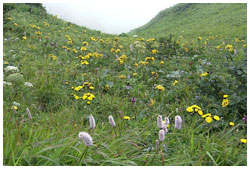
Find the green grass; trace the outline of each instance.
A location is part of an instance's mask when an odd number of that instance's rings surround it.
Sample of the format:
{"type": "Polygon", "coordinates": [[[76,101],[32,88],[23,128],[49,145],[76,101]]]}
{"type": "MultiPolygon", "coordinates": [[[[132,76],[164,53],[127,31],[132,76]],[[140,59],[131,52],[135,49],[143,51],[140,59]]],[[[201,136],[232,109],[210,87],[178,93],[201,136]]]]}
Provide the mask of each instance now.
{"type": "Polygon", "coordinates": [[[156,15],[153,19],[146,24],[129,32],[130,35],[138,34],[139,36],[154,37],[165,36],[171,34],[178,36],[182,36],[188,38],[192,38],[200,36],[207,36],[212,33],[213,34],[219,34],[227,38],[236,38],[234,37],[244,38],[246,34],[247,28],[247,3],[224,3],[226,4],[220,3],[221,4],[212,3],[208,4],[204,3],[200,4],[190,3],[188,4],[178,4],[170,8],[163,10],[156,15]]]}
{"type": "Polygon", "coordinates": [[[178,36],[158,38],[148,42],[146,38],[120,37],[92,30],[62,21],[54,16],[48,14],[38,5],[19,4],[9,11],[4,13],[4,38],[3,61],[9,63],[3,65],[4,71],[3,81],[7,81],[7,77],[14,72],[7,72],[5,68],[9,65],[18,67],[23,76],[22,80],[12,81],[12,86],[4,85],[3,90],[3,165],[10,166],[52,166],[56,165],[139,166],[247,166],[247,148],[246,144],[241,143],[240,139],[247,138],[246,125],[241,119],[246,113],[246,34],[238,40],[236,34],[230,39],[224,39],[221,34],[214,34],[207,36],[201,35],[203,40],[197,40],[197,37],[183,39],[178,36]],[[170,118],[170,127],[165,139],[161,144],[158,152],[155,148],[155,141],[159,139],[156,119],[159,114],[170,118]],[[204,114],[218,115],[221,119],[210,123],[196,113],[189,113],[185,109],[195,104],[200,106],[204,114]],[[93,137],[93,145],[86,150],[86,146],[78,137],[78,133],[83,131],[87,132],[93,137]],[[90,65],[82,65],[78,55],[84,56],[96,52],[103,55],[99,57],[91,57],[87,60],[90,65]],[[96,98],[88,105],[84,99],[75,99],[74,94],[81,97],[88,92],[94,94],[96,98]],[[180,130],[174,128],[174,119],[177,114],[184,120],[180,130]],[[91,131],[88,118],[91,113],[94,117],[96,122],[96,128],[91,131]],[[79,91],[73,89],[87,81],[91,83],[94,89],[90,89],[86,86],[79,91]],[[224,109],[221,105],[224,95],[229,95],[230,104],[224,109]],[[113,116],[117,127],[113,129],[108,120],[109,114],[113,116]],[[15,115],[12,109],[13,102],[21,103],[15,115]],[[140,64],[148,56],[155,58],[144,66],[140,64]],[[124,53],[127,57],[123,64],[118,63],[117,57],[121,57],[124,53]],[[82,42],[88,42],[87,51],[81,51],[82,42]],[[226,49],[226,45],[232,45],[232,49],[237,49],[237,54],[226,49]],[[161,85],[166,89],[160,92],[155,89],[155,85],[161,85]],[[27,106],[32,114],[32,121],[28,117],[26,111],[27,106]],[[120,49],[120,53],[111,52],[111,48],[120,49]],[[69,35],[73,42],[69,45],[66,35],[69,35]],[[24,86],[24,82],[32,83],[33,87],[24,86]],[[208,76],[200,77],[203,72],[209,72],[208,76]],[[158,49],[158,54],[152,54],[152,49],[158,49]],[[131,120],[124,120],[122,116],[129,116],[131,120]],[[171,85],[175,80],[179,80],[176,86],[171,85]],[[125,75],[127,79],[121,79],[119,75],[125,75]],[[136,98],[136,103],[131,102],[132,97],[136,98]],[[234,127],[229,125],[230,121],[235,123],[234,127]],[[57,56],[55,60],[51,59],[51,55],[57,56]],[[78,50],[77,55],[71,50],[78,50]],[[42,35],[36,35],[39,30],[42,35]],[[91,36],[98,40],[91,40],[91,36]],[[39,29],[31,26],[36,25],[39,29]],[[61,48],[65,46],[70,49],[61,48]],[[21,39],[26,36],[26,40],[21,39]],[[216,49],[220,45],[220,50],[216,49]],[[164,64],[159,63],[164,60],[164,64]]]}

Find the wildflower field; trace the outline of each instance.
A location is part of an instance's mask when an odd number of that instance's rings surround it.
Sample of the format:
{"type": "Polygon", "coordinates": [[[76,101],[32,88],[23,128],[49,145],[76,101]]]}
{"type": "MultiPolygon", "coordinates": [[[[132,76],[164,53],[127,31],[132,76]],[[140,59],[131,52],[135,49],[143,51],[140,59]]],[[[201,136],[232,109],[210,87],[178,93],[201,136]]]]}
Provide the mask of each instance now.
{"type": "Polygon", "coordinates": [[[233,34],[227,35],[209,31],[206,35],[189,37],[169,34],[168,36],[154,37],[143,37],[136,35],[131,36],[126,34],[116,35],[108,34],[75,25],[48,14],[40,4],[4,4],[3,27],[3,146],[3,165],[10,166],[56,166],[61,165],[78,166],[82,165],[95,166],[223,166],[247,166],[247,34],[233,34]]]}

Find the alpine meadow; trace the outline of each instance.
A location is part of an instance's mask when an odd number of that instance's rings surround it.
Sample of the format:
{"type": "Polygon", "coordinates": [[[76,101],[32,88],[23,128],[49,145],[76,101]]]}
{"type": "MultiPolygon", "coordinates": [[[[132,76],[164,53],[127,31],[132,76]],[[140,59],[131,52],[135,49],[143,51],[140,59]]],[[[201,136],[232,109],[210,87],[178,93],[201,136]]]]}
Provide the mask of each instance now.
{"type": "Polygon", "coordinates": [[[146,24],[129,32],[118,35],[108,34],[59,19],[57,15],[48,14],[42,4],[30,3],[3,3],[3,10],[3,161],[3,166],[247,166],[247,3],[216,3],[202,4],[196,3],[178,4],[159,12],[153,19],[146,24]]]}

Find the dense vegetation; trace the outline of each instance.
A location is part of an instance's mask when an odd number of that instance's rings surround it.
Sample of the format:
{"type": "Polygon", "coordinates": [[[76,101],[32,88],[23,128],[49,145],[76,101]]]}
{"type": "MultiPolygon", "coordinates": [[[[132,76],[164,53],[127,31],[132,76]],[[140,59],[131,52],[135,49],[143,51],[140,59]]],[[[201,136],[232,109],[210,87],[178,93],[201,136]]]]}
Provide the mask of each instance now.
{"type": "MultiPolygon", "coordinates": [[[[218,27],[218,31],[212,32],[209,28],[203,27],[204,32],[196,30],[187,34],[185,38],[179,34],[177,27],[175,35],[164,36],[156,38],[148,34],[151,38],[118,36],[107,34],[82,27],[61,20],[54,16],[47,14],[41,4],[4,4],[4,21],[3,78],[4,82],[3,93],[3,159],[4,165],[123,165],[219,165],[247,165],[246,127],[247,117],[247,78],[246,53],[247,45],[245,28],[246,18],[239,21],[242,29],[238,31],[232,29],[230,38],[220,34],[222,28],[218,27]],[[87,135],[83,131],[89,133],[93,140],[80,140],[87,135]],[[112,124],[111,114],[116,124],[112,124]],[[195,32],[200,35],[194,37],[195,32]]],[[[206,6],[217,8],[217,4],[195,4],[196,8],[202,8],[206,6]]],[[[182,6],[178,5],[168,10],[171,15],[174,9],[182,6]]],[[[231,14],[241,18],[236,12],[232,9],[231,14]]],[[[185,21],[177,18],[176,23],[185,21]]],[[[180,29],[186,30],[187,26],[180,29]]],[[[155,28],[155,32],[161,31],[155,28]]],[[[148,27],[145,31],[152,29],[148,27]]]]}
{"type": "Polygon", "coordinates": [[[223,36],[223,38],[235,38],[236,35],[239,38],[243,38],[246,36],[247,28],[247,4],[241,3],[236,4],[228,3],[222,4],[210,3],[196,4],[189,3],[187,4],[178,4],[170,8],[168,8],[162,11],[157,15],[149,22],[143,26],[132,30],[129,34],[131,35],[136,34],[141,36],[152,37],[167,36],[165,35],[173,34],[177,36],[181,36],[189,38],[200,36],[208,36],[210,32],[223,36]]]}

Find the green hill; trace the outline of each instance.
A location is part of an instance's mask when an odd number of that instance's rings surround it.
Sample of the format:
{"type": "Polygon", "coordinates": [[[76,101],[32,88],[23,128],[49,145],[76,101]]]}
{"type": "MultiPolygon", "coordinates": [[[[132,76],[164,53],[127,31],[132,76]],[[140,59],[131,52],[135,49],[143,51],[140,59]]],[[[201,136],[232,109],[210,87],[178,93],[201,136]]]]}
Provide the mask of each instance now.
{"type": "Polygon", "coordinates": [[[143,26],[135,29],[128,33],[131,35],[136,34],[141,36],[152,37],[165,36],[169,34],[173,34],[185,36],[189,37],[206,36],[211,33],[215,34],[219,34],[228,37],[238,37],[243,38],[246,36],[247,28],[247,4],[240,3],[236,4],[228,3],[229,4],[209,3],[211,4],[202,3],[198,4],[194,3],[189,3],[187,4],[178,4],[170,8],[164,10],[160,12],[149,22],[143,26]]]}

